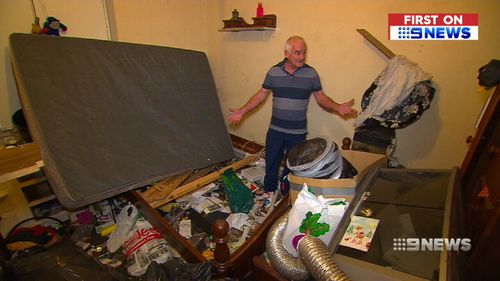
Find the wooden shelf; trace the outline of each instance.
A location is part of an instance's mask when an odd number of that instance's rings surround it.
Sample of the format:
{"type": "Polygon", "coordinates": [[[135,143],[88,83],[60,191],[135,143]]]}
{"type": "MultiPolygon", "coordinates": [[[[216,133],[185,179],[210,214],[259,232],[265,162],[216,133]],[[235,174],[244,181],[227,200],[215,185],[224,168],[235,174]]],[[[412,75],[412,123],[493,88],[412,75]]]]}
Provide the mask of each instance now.
{"type": "Polygon", "coordinates": [[[55,195],[48,195],[50,196],[43,197],[39,199],[37,199],[33,201],[28,202],[29,207],[33,207],[46,202],[51,200],[56,199],[55,195]]]}
{"type": "Polygon", "coordinates": [[[47,178],[44,176],[41,177],[32,179],[25,181],[19,183],[19,187],[22,188],[23,188],[34,185],[38,183],[44,182],[47,181],[47,178]]]}
{"type": "Polygon", "coordinates": [[[220,32],[232,32],[249,31],[261,31],[272,30],[270,31],[276,30],[276,28],[266,27],[240,27],[236,28],[224,28],[217,30],[220,32]]]}

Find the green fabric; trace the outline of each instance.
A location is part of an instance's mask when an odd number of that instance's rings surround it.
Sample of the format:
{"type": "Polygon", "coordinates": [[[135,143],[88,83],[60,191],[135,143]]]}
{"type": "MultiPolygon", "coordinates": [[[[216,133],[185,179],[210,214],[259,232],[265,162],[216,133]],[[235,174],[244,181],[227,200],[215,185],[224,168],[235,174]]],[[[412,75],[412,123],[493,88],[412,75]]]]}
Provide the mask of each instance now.
{"type": "Polygon", "coordinates": [[[253,205],[253,195],[249,189],[241,180],[235,173],[231,168],[230,168],[221,175],[221,179],[224,185],[224,191],[229,202],[230,209],[234,213],[248,213],[252,209],[253,205]]]}

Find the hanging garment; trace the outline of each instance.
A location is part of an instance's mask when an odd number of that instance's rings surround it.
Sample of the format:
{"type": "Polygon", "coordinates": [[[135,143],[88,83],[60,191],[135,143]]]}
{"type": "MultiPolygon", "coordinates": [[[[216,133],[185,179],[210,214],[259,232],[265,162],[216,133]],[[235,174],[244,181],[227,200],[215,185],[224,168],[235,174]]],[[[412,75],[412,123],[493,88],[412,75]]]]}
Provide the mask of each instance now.
{"type": "Polygon", "coordinates": [[[419,118],[423,111],[428,108],[434,93],[434,89],[430,80],[433,76],[419,68],[416,63],[412,62],[404,56],[399,55],[392,58],[384,70],[379,75],[363,96],[361,105],[363,110],[354,123],[356,128],[361,127],[366,120],[370,118],[377,120],[385,127],[392,128],[400,128],[406,126],[419,118]]]}
{"type": "MultiPolygon", "coordinates": [[[[367,121],[371,119],[376,120],[384,127],[393,129],[402,128],[416,121],[429,106],[435,91],[430,81],[424,81],[416,84],[410,95],[399,104],[389,110],[385,110],[382,114],[366,119],[363,124],[355,129],[358,131],[367,124],[367,121]]],[[[377,86],[374,82],[363,96],[361,102],[362,109],[367,108],[377,86]]]]}

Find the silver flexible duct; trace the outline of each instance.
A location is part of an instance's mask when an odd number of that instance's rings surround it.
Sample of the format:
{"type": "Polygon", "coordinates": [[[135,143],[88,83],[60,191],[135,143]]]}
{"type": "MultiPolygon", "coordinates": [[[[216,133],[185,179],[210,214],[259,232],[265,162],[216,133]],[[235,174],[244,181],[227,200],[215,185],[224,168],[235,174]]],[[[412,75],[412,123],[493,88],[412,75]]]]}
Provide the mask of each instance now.
{"type": "Polygon", "coordinates": [[[334,280],[335,281],[348,281],[349,279],[339,266],[333,261],[333,257],[325,245],[320,239],[307,235],[299,241],[298,248],[299,255],[304,263],[309,272],[314,278],[315,280],[322,281],[334,280]]]}
{"type": "Polygon", "coordinates": [[[287,160],[287,166],[295,176],[310,178],[320,178],[328,176],[331,179],[337,179],[342,175],[343,165],[343,160],[340,149],[335,142],[330,141],[320,138],[316,138],[304,142],[292,149],[287,160]],[[318,156],[317,155],[319,150],[324,148],[324,151],[318,156]],[[311,162],[303,164],[303,162],[308,160],[311,162]],[[324,147],[322,144],[326,144],[326,147],[324,147]],[[293,161],[289,161],[291,157],[293,161]],[[315,158],[311,160],[312,156],[315,158]]]}
{"type": "Polygon", "coordinates": [[[309,274],[305,266],[299,258],[292,257],[282,245],[282,237],[286,227],[288,217],[288,213],[286,213],[278,219],[273,225],[268,233],[266,241],[266,250],[273,267],[283,276],[291,280],[308,280],[309,274]]]}
{"type": "Polygon", "coordinates": [[[335,263],[332,256],[325,245],[321,240],[307,235],[299,242],[298,246],[299,258],[292,257],[282,245],[282,237],[286,227],[288,217],[288,213],[286,213],[275,222],[268,233],[266,241],[266,250],[273,267],[283,276],[291,280],[304,280],[308,279],[310,274],[318,281],[347,281],[349,279],[341,269],[335,263]]]}

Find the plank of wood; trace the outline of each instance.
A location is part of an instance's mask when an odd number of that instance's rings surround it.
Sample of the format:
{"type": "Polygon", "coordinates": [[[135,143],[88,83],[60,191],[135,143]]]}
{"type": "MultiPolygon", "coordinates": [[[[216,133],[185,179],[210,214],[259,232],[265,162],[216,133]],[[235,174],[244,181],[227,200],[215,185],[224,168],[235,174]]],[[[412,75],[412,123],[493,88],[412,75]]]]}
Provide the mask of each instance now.
{"type": "Polygon", "coordinates": [[[39,169],[36,164],[37,161],[41,160],[41,156],[39,146],[35,143],[29,143],[18,147],[7,149],[0,149],[0,182],[4,182],[13,179],[39,171],[39,169]]]}
{"type": "Polygon", "coordinates": [[[193,172],[185,181],[185,183],[188,183],[198,179],[207,175],[212,172],[217,168],[217,164],[208,167],[199,169],[193,172]]]}
{"type": "Polygon", "coordinates": [[[168,203],[189,193],[195,190],[204,186],[209,183],[219,179],[223,172],[230,168],[236,171],[243,167],[248,165],[258,159],[259,155],[252,155],[245,158],[225,167],[218,170],[203,177],[181,186],[176,189],[167,197],[162,200],[155,201],[151,205],[154,209],[168,203]]]}
{"type": "Polygon", "coordinates": [[[181,174],[169,177],[155,184],[151,188],[139,194],[147,201],[152,198],[167,192],[166,196],[174,189],[180,185],[190,176],[193,171],[188,171],[181,174]]]}
{"type": "Polygon", "coordinates": [[[357,29],[355,30],[359,33],[376,48],[381,52],[388,58],[390,59],[396,55],[388,48],[377,39],[365,29],[357,29]]]}
{"type": "Polygon", "coordinates": [[[41,177],[36,178],[24,181],[19,183],[19,188],[23,188],[34,185],[38,183],[44,182],[48,180],[47,179],[45,176],[41,176],[41,177]]]}

